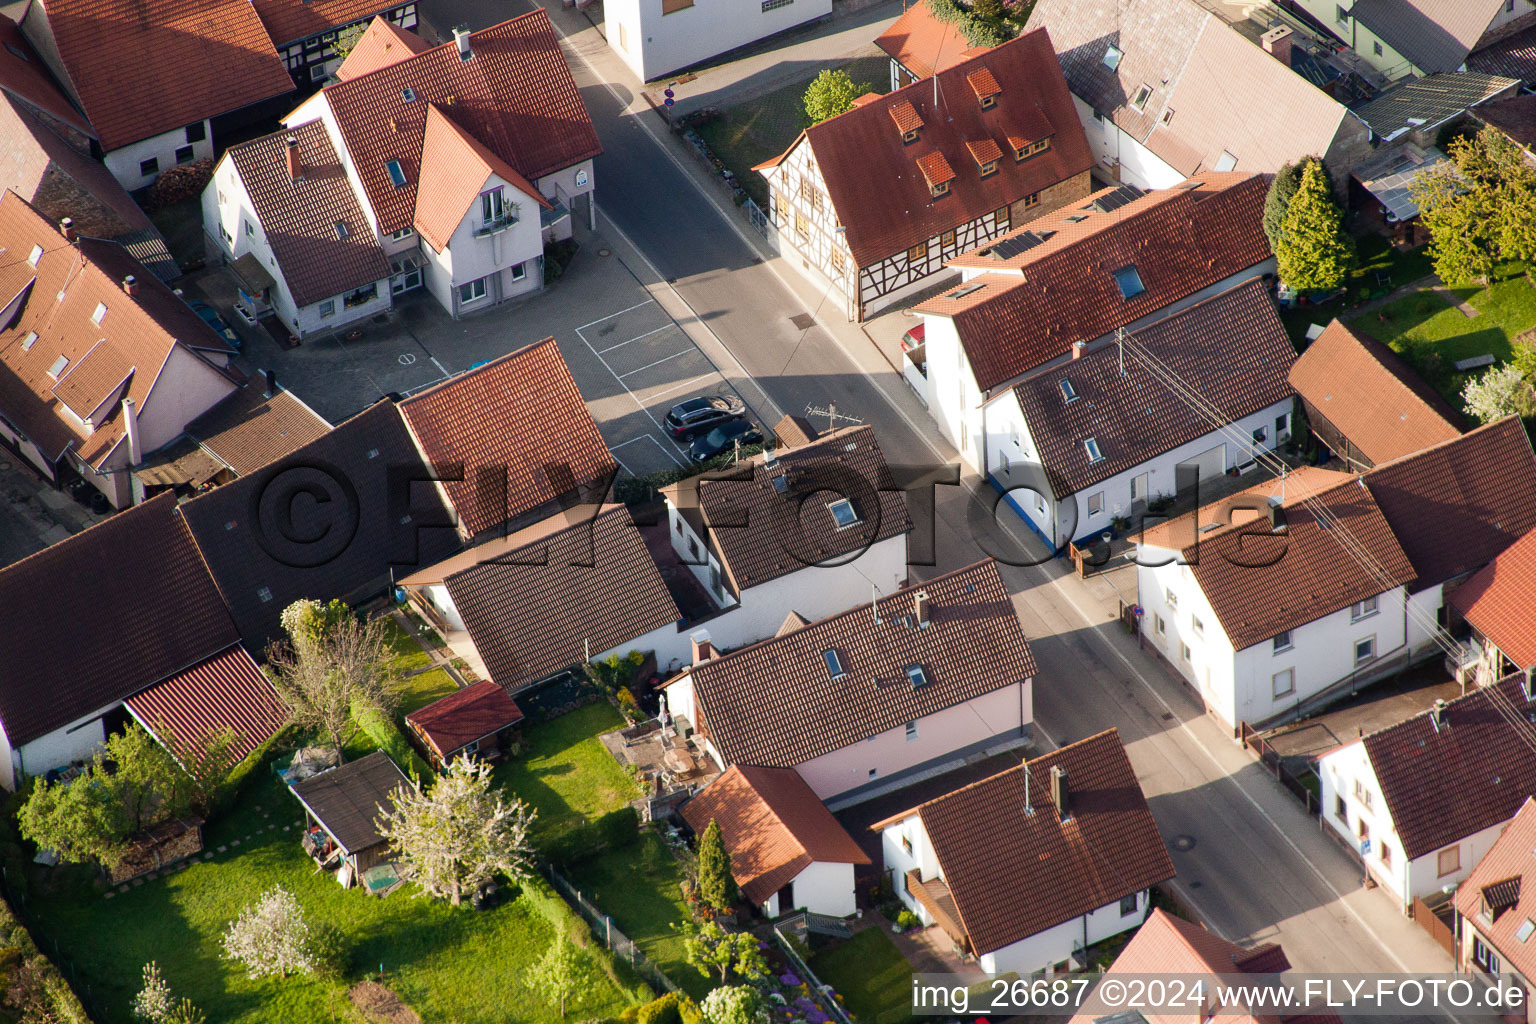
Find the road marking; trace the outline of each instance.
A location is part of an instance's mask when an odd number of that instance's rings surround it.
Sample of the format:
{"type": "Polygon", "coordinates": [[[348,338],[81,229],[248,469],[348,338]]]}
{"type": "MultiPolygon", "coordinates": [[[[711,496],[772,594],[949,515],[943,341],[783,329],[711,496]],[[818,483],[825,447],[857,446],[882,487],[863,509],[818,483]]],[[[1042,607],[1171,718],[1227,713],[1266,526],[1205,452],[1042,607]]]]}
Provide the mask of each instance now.
{"type": "Polygon", "coordinates": [[[445,378],[451,375],[445,366],[434,356],[429,356],[430,361],[444,374],[445,378]]]}
{"type": "MultiPolygon", "coordinates": [[[[673,457],[671,452],[663,445],[651,433],[647,432],[610,448],[610,453],[614,455],[616,461],[618,461],[616,450],[632,443],[648,440],[669,457],[673,457]]],[[[627,466],[623,467],[632,475],[637,475],[627,466]]]]}
{"type": "Polygon", "coordinates": [[[656,329],[601,350],[601,352],[606,353],[636,341],[642,340],[669,329],[675,325],[669,322],[668,324],[656,329]]]}
{"type": "Polygon", "coordinates": [[[674,359],[688,354],[692,351],[698,351],[696,347],[690,345],[689,349],[682,350],[673,354],[645,365],[627,373],[620,375],[620,379],[630,376],[674,359]]]}
{"type": "MultiPolygon", "coordinates": [[[[611,366],[586,338],[582,332],[582,328],[577,328],[576,332],[583,342],[634,401],[641,411],[655,426],[658,434],[661,434],[661,427],[659,422],[641,400],[624,382],[621,376],[615,372],[611,366]]],[[[686,466],[677,457],[663,447],[662,450],[680,467],[686,466]]],[[[592,323],[600,323],[600,320],[592,323]]]]}
{"type": "Polygon", "coordinates": [[[603,322],[646,305],[654,303],[655,299],[648,299],[632,306],[575,328],[579,332],[603,322]]]}
{"type": "Polygon", "coordinates": [[[664,390],[653,395],[653,399],[662,397],[678,390],[683,389],[715,376],[719,376],[718,370],[680,383],[664,390]]]}
{"type": "MultiPolygon", "coordinates": [[[[637,476],[630,467],[619,458],[616,452],[617,447],[622,447],[622,444],[609,449],[611,455],[621,468],[632,476],[637,476]]],[[[641,438],[635,438],[634,440],[638,440],[641,438]]],[[[630,442],[623,442],[626,444],[630,442]]]]}

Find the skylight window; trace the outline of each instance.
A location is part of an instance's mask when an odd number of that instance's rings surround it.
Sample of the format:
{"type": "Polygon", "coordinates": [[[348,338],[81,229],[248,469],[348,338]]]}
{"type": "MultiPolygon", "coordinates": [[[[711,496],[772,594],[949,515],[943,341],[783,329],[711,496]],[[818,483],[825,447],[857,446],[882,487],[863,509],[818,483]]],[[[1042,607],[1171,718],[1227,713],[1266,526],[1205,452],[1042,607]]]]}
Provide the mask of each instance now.
{"type": "Polygon", "coordinates": [[[399,188],[405,185],[407,180],[400,161],[391,159],[386,164],[386,169],[390,179],[395,188],[399,188]]]}
{"type": "Polygon", "coordinates": [[[21,348],[24,353],[31,349],[38,339],[38,334],[34,331],[29,331],[22,341],[21,348]]]}
{"type": "Polygon", "coordinates": [[[349,229],[344,221],[337,221],[335,224],[335,232],[338,239],[344,240],[349,237],[349,229]]]}
{"type": "Polygon", "coordinates": [[[822,652],[830,678],[835,680],[842,677],[845,673],[840,661],[837,650],[829,649],[822,652]]]}
{"type": "Polygon", "coordinates": [[[52,379],[57,380],[63,373],[69,362],[68,357],[60,355],[50,367],[47,373],[52,379]]]}
{"type": "Polygon", "coordinates": [[[859,516],[848,499],[840,499],[827,505],[839,530],[853,526],[859,522],[859,516]]]}
{"type": "Polygon", "coordinates": [[[1066,402],[1070,402],[1076,400],[1079,396],[1069,379],[1064,378],[1060,382],[1060,387],[1066,402]]]}
{"type": "Polygon", "coordinates": [[[29,256],[28,261],[31,266],[36,267],[45,251],[41,245],[34,245],[29,256]]]}
{"type": "Polygon", "coordinates": [[[409,103],[413,102],[417,98],[416,95],[411,87],[407,86],[407,87],[402,88],[401,95],[404,102],[409,103]]]}
{"type": "Polygon", "coordinates": [[[1123,298],[1128,300],[1144,292],[1145,287],[1135,266],[1129,265],[1113,272],[1113,276],[1123,298]]]}
{"type": "Polygon", "coordinates": [[[1103,460],[1104,457],[1095,438],[1089,438],[1084,441],[1084,446],[1089,458],[1090,463],[1096,463],[1103,460]]]}
{"type": "Polygon", "coordinates": [[[91,318],[93,323],[99,326],[102,322],[107,312],[107,308],[105,304],[99,302],[95,308],[91,318]]]}
{"type": "Polygon", "coordinates": [[[1143,111],[1152,93],[1151,87],[1147,85],[1143,85],[1138,88],[1131,101],[1131,106],[1138,111],[1143,111]]]}
{"type": "Polygon", "coordinates": [[[928,685],[928,680],[924,668],[920,665],[911,665],[906,668],[906,674],[913,688],[918,689],[928,685]]]}
{"type": "Polygon", "coordinates": [[[1224,150],[1216,161],[1215,170],[1219,172],[1224,172],[1233,170],[1236,166],[1238,161],[1237,157],[1229,152],[1224,150]]]}
{"type": "Polygon", "coordinates": [[[263,603],[270,602],[273,598],[272,591],[267,587],[262,587],[257,590],[257,595],[263,603]]]}
{"type": "Polygon", "coordinates": [[[1110,43],[1107,47],[1102,60],[1103,66],[1112,71],[1117,70],[1123,56],[1123,52],[1117,47],[1110,43]]]}
{"type": "Polygon", "coordinates": [[[1528,918],[1522,922],[1517,931],[1515,936],[1518,941],[1523,943],[1527,941],[1532,934],[1536,931],[1536,923],[1528,918]]]}

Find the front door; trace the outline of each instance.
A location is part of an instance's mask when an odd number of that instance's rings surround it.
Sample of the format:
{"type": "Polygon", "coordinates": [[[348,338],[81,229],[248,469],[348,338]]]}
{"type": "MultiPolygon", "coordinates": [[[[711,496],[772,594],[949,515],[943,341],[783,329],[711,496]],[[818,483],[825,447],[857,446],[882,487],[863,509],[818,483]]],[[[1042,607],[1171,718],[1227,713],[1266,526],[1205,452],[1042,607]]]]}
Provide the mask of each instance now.
{"type": "Polygon", "coordinates": [[[777,894],[778,914],[783,915],[789,913],[794,907],[793,880],[779,890],[777,894]]]}
{"type": "Polygon", "coordinates": [[[1131,505],[1130,516],[1133,522],[1137,521],[1145,512],[1148,493],[1148,474],[1144,473],[1131,478],[1131,505]]]}

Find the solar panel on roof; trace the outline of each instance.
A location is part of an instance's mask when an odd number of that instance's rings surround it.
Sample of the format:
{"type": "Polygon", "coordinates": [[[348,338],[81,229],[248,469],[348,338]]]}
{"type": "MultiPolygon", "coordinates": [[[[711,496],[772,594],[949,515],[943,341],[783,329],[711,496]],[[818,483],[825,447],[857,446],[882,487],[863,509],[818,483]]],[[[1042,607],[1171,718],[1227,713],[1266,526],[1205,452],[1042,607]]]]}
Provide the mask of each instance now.
{"type": "Polygon", "coordinates": [[[1049,235],[1043,236],[1032,231],[1025,231],[1017,235],[1002,239],[991,246],[990,252],[995,258],[1006,259],[1014,257],[1035,247],[1046,241],[1049,235]]]}
{"type": "Polygon", "coordinates": [[[1094,201],[1091,205],[1100,212],[1109,212],[1129,204],[1142,196],[1144,192],[1134,185],[1126,184],[1117,188],[1112,192],[1094,201]]]}

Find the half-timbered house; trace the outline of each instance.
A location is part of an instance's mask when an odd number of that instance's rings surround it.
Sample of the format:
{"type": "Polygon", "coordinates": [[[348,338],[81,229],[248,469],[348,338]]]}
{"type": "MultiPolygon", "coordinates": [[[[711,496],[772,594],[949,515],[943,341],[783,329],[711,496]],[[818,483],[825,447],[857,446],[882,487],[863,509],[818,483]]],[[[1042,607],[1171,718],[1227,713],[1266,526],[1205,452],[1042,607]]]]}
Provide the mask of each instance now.
{"type": "Polygon", "coordinates": [[[781,250],[812,279],[843,294],[849,319],[859,319],[936,283],[948,259],[1006,233],[1014,224],[1088,196],[1093,159],[1046,32],[1037,29],[887,95],[863,97],[853,109],[809,128],[780,156],[757,167],[771,186],[771,212],[781,250]]]}

